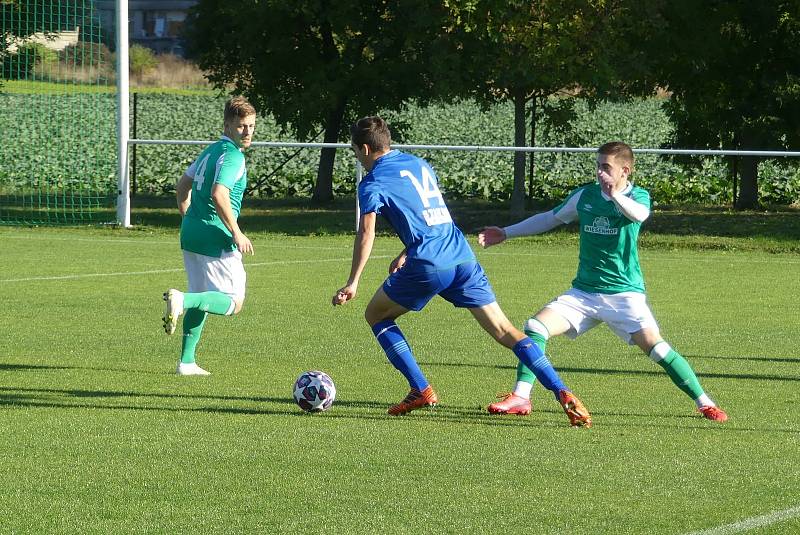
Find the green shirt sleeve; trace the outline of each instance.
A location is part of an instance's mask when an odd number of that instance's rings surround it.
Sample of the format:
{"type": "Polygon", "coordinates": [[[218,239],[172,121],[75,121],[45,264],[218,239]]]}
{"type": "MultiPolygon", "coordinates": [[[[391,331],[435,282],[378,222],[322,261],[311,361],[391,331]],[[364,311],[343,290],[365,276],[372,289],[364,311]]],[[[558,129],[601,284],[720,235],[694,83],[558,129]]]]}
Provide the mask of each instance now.
{"type": "Polygon", "coordinates": [[[245,161],[243,153],[230,144],[226,144],[225,149],[218,163],[219,169],[214,182],[216,184],[220,184],[232,190],[234,186],[241,178],[245,170],[245,161]]]}

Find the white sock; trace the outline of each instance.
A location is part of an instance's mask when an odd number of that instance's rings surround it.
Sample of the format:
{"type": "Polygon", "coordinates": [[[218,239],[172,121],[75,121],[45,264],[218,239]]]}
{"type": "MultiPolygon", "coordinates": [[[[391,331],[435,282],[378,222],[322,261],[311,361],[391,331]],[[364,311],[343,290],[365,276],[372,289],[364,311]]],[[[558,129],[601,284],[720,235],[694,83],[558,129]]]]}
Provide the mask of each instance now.
{"type": "Polygon", "coordinates": [[[700,397],[695,400],[696,406],[699,408],[709,406],[716,406],[716,405],[707,394],[703,393],[700,397]]]}
{"type": "Polygon", "coordinates": [[[514,394],[518,396],[526,399],[530,399],[530,395],[533,385],[532,383],[519,381],[515,383],[514,394]]]}

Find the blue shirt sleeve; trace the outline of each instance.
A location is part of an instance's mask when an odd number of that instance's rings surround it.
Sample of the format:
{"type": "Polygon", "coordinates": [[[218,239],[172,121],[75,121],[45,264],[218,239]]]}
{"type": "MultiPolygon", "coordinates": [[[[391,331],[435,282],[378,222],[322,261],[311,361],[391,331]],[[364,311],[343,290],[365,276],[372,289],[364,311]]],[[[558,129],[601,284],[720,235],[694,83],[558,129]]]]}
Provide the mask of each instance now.
{"type": "Polygon", "coordinates": [[[359,186],[359,200],[360,212],[362,215],[367,213],[374,212],[380,215],[380,211],[384,204],[379,190],[372,182],[365,179],[359,186]]]}

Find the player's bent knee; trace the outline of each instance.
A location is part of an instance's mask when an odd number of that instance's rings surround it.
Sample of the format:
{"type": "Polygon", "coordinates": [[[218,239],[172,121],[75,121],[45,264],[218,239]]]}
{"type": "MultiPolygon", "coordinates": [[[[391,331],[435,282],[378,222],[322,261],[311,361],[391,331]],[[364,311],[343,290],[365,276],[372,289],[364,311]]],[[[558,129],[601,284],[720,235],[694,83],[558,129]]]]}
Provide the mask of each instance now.
{"type": "Polygon", "coordinates": [[[505,347],[511,349],[521,340],[526,336],[509,322],[505,322],[505,323],[498,325],[493,329],[488,332],[496,341],[505,347]]]}
{"type": "Polygon", "coordinates": [[[367,308],[364,313],[364,318],[370,327],[374,326],[376,324],[389,318],[382,314],[377,313],[368,307],[367,308]]]}
{"type": "Polygon", "coordinates": [[[524,332],[529,336],[536,334],[542,337],[546,340],[550,338],[550,333],[543,323],[542,323],[534,317],[530,317],[525,323],[523,327],[524,332]]]}
{"type": "Polygon", "coordinates": [[[661,340],[651,347],[649,352],[645,350],[645,351],[652,360],[657,363],[664,360],[669,354],[672,349],[670,345],[666,341],[661,340]]]}

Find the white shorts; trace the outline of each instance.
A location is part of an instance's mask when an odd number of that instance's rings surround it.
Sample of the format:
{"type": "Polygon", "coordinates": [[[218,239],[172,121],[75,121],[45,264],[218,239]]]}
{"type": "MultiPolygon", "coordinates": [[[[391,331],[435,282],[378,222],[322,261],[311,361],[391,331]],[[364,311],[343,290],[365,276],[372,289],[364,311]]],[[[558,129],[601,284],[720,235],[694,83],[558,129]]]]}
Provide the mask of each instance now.
{"type": "Polygon", "coordinates": [[[606,323],[613,332],[628,344],[633,344],[631,334],[646,328],[658,328],[657,323],[647,303],[645,294],[634,292],[627,292],[612,294],[589,293],[575,288],[571,288],[567,292],[545,306],[561,315],[570,323],[571,327],[565,334],[572,339],[576,338],[601,323],[606,323]]]}
{"type": "Polygon", "coordinates": [[[188,292],[195,293],[210,291],[218,291],[228,295],[237,301],[243,302],[245,296],[246,274],[243,264],[241,253],[237,250],[223,253],[220,258],[207,256],[183,250],[184,264],[188,280],[188,292]]]}

